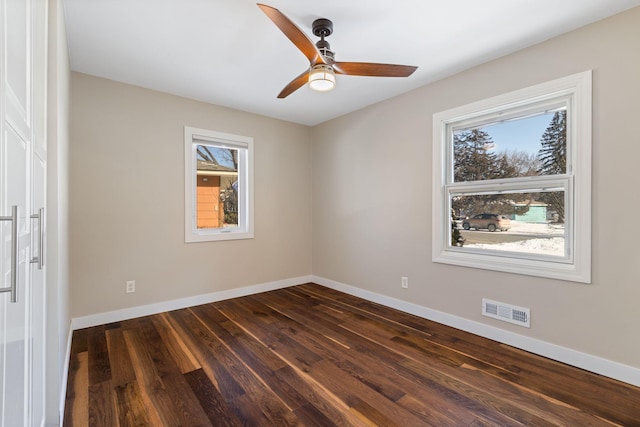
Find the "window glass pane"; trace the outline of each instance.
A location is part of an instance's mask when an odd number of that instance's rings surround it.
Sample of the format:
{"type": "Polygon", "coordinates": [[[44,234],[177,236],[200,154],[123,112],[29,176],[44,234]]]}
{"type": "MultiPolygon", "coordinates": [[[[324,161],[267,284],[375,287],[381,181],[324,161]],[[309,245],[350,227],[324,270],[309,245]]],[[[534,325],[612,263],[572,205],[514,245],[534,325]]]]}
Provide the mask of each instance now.
{"type": "Polygon", "coordinates": [[[511,119],[453,131],[454,182],[465,182],[528,176],[553,175],[566,173],[566,106],[559,109],[532,114],[511,119]]]}
{"type": "Polygon", "coordinates": [[[466,195],[459,195],[451,198],[455,227],[464,239],[461,246],[465,248],[472,248],[564,257],[566,237],[564,219],[564,191],[546,191],[545,192],[466,195]]]}
{"type": "Polygon", "coordinates": [[[220,147],[213,145],[198,144],[196,148],[197,156],[197,163],[196,216],[198,229],[214,229],[238,227],[238,149],[220,147]]]}

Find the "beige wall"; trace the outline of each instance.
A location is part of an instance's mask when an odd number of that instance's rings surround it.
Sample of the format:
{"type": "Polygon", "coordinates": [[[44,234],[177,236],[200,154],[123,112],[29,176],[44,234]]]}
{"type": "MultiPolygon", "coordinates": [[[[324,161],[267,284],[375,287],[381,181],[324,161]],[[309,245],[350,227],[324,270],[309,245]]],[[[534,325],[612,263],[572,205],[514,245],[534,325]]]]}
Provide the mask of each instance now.
{"type": "Polygon", "coordinates": [[[640,210],[637,185],[640,148],[638,125],[640,85],[640,7],[630,11],[488,63],[387,101],[320,125],[313,129],[313,205],[315,214],[313,225],[313,275],[364,289],[636,367],[640,367],[640,341],[638,337],[640,289],[640,228],[632,225],[640,210]],[[589,285],[439,264],[431,262],[432,115],[436,112],[593,68],[593,283],[589,285]],[[483,297],[531,308],[532,327],[528,329],[481,317],[481,301],[483,297]],[[409,276],[410,288],[404,291],[400,286],[400,276],[409,276]]]}
{"type": "Polygon", "coordinates": [[[72,117],[70,153],[72,315],[76,317],[308,275],[311,271],[311,145],[310,128],[72,72],[72,117]],[[254,138],[255,164],[255,239],[184,244],[184,170],[183,147],[185,125],[254,138]],[[136,294],[125,294],[126,280],[136,280],[136,294]]]}

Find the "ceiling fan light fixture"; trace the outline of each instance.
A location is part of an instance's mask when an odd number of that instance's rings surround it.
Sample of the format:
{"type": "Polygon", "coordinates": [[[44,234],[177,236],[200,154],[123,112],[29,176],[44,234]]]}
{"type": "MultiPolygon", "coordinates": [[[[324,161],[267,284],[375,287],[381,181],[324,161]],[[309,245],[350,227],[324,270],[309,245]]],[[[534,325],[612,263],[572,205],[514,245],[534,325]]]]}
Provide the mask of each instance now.
{"type": "Polygon", "coordinates": [[[335,73],[332,67],[324,64],[320,64],[313,67],[309,74],[309,78],[308,78],[310,89],[317,91],[324,92],[332,90],[336,84],[336,80],[335,73]]]}
{"type": "Polygon", "coordinates": [[[321,39],[314,44],[300,28],[276,8],[258,3],[258,7],[263,11],[284,34],[309,60],[310,68],[291,81],[278,95],[279,99],[285,98],[308,83],[312,90],[324,92],[332,90],[336,84],[334,65],[341,75],[392,77],[409,77],[418,67],[404,65],[360,62],[335,62],[334,54],[325,38],[333,34],[333,23],[328,19],[324,18],[316,19],[312,25],[313,34],[321,39]]]}

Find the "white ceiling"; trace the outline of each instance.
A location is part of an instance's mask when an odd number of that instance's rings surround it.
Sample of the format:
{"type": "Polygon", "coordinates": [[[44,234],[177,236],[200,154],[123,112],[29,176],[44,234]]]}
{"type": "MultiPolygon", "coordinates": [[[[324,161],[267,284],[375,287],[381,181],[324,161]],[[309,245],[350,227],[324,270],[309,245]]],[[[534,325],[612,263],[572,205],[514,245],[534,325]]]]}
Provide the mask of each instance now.
{"type": "Polygon", "coordinates": [[[64,0],[72,70],[241,110],[308,125],[313,125],[367,106],[622,11],[640,5],[640,0],[385,0],[324,0],[318,1],[282,0],[262,0],[266,4],[278,8],[315,42],[317,38],[311,34],[311,22],[320,17],[332,19],[335,31],[328,39],[338,61],[382,62],[419,66],[418,70],[409,78],[394,78],[337,76],[337,87],[329,93],[316,93],[305,86],[283,100],[275,98],[281,89],[309,66],[308,61],[251,0],[64,0]]]}

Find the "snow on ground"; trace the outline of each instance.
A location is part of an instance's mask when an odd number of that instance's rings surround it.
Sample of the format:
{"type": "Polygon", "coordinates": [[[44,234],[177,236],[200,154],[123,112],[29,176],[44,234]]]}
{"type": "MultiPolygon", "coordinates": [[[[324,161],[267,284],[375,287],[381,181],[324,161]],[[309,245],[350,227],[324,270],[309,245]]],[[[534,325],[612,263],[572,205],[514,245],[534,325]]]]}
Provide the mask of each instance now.
{"type": "Polygon", "coordinates": [[[564,224],[550,223],[530,223],[512,220],[510,230],[506,233],[513,234],[533,234],[554,236],[561,237],[564,235],[564,224]]]}
{"type": "Polygon", "coordinates": [[[564,254],[564,237],[552,237],[550,238],[533,238],[515,242],[511,242],[496,244],[465,244],[464,248],[472,248],[489,249],[494,250],[542,254],[546,255],[563,256],[564,254]]]}
{"type": "Polygon", "coordinates": [[[530,223],[515,221],[511,221],[511,230],[502,233],[522,235],[534,235],[538,237],[526,238],[520,241],[491,244],[465,244],[463,247],[527,253],[532,253],[544,255],[564,256],[564,224],[530,223]],[[546,237],[539,237],[543,235],[546,237]]]}

